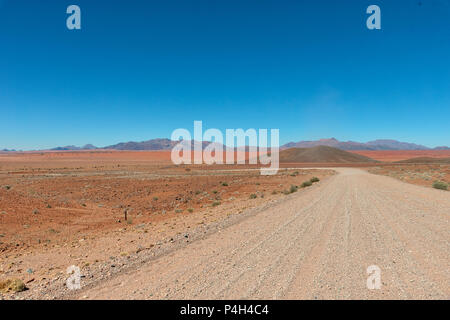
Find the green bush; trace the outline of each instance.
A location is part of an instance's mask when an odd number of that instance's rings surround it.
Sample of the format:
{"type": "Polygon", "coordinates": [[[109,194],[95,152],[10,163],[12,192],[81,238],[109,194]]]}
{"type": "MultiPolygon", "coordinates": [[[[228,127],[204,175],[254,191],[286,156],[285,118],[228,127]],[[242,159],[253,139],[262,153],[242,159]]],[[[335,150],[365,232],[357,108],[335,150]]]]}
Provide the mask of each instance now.
{"type": "Polygon", "coordinates": [[[310,180],[310,182],[315,183],[315,182],[319,182],[321,180],[317,177],[312,177],[310,180]]]}
{"type": "Polygon", "coordinates": [[[217,206],[221,204],[221,202],[217,201],[215,202],[213,202],[212,205],[213,207],[217,206]]]}
{"type": "Polygon", "coordinates": [[[306,181],[302,183],[301,186],[303,188],[308,187],[312,185],[312,182],[310,181],[306,181]]]}
{"type": "Polygon", "coordinates": [[[441,181],[435,181],[432,186],[433,186],[433,188],[444,190],[448,190],[448,186],[445,182],[441,181]]]}
{"type": "Polygon", "coordinates": [[[257,195],[255,194],[251,194],[249,198],[252,199],[256,199],[257,197],[257,195]]]}
{"type": "Polygon", "coordinates": [[[291,185],[289,191],[291,193],[293,193],[297,191],[298,189],[298,187],[294,185],[291,185]]]}

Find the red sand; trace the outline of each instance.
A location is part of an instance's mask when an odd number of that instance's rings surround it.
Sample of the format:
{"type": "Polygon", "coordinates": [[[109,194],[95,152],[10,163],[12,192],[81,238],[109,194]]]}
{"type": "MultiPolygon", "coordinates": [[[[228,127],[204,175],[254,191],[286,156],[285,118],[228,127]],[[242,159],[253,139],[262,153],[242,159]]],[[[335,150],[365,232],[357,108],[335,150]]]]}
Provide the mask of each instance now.
{"type": "Polygon", "coordinates": [[[374,151],[358,150],[356,151],[349,151],[351,152],[369,157],[376,160],[383,161],[391,162],[404,160],[419,157],[447,158],[450,157],[450,150],[402,150],[380,151],[374,151]]]}

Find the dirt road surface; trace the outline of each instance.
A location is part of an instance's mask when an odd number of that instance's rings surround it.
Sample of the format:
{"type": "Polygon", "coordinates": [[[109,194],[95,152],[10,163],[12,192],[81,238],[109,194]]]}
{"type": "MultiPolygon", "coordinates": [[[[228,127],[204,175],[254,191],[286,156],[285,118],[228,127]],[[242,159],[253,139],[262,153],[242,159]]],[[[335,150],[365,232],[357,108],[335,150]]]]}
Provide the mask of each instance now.
{"type": "Polygon", "coordinates": [[[100,299],[336,299],[450,299],[450,224],[450,193],[404,183],[389,177],[374,175],[358,169],[337,168],[338,174],[300,193],[295,193],[268,209],[157,259],[136,269],[76,292],[69,298],[100,299]],[[372,291],[367,288],[367,267],[377,265],[381,271],[381,289],[372,291]]]}

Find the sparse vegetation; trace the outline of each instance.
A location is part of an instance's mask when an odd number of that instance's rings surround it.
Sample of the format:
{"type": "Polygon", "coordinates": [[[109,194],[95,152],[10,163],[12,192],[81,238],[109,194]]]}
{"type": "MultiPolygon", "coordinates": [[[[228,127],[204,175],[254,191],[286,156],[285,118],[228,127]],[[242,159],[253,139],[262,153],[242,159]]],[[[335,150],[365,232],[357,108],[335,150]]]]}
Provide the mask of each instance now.
{"type": "Polygon", "coordinates": [[[286,195],[288,195],[294,193],[298,191],[298,186],[295,185],[291,185],[289,189],[288,190],[284,190],[282,193],[286,195]]]}
{"type": "Polygon", "coordinates": [[[228,186],[228,183],[227,182],[223,182],[222,185],[223,186],[228,186]]]}
{"type": "Polygon", "coordinates": [[[308,187],[312,185],[312,182],[309,180],[304,182],[301,184],[302,189],[303,188],[304,188],[308,187]]]}
{"type": "Polygon", "coordinates": [[[255,194],[250,194],[249,198],[252,199],[256,199],[257,197],[257,195],[255,194]]]}
{"type": "Polygon", "coordinates": [[[315,182],[319,182],[321,180],[317,177],[312,177],[310,180],[310,182],[315,183],[315,182]]]}
{"type": "Polygon", "coordinates": [[[448,190],[448,186],[447,183],[446,183],[442,181],[435,181],[432,186],[434,188],[442,190],[448,190]]]}
{"type": "Polygon", "coordinates": [[[155,201],[159,200],[159,198],[157,197],[153,197],[154,202],[155,201]]]}
{"type": "Polygon", "coordinates": [[[194,211],[194,209],[193,208],[189,208],[186,210],[190,213],[193,213],[194,211]]]}
{"type": "Polygon", "coordinates": [[[214,207],[219,205],[222,203],[220,201],[216,201],[212,203],[213,208],[214,207]]]}
{"type": "Polygon", "coordinates": [[[8,280],[0,282],[0,292],[7,293],[16,293],[24,291],[27,289],[23,281],[22,281],[18,279],[8,279],[8,280]]]}

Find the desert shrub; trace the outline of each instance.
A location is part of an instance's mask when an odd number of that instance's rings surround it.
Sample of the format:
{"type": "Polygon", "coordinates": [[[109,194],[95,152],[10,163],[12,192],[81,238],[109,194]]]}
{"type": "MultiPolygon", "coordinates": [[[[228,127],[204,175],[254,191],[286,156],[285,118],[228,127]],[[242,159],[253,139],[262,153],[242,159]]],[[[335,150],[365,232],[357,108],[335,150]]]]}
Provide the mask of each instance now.
{"type": "Polygon", "coordinates": [[[198,195],[202,192],[199,190],[198,190],[194,192],[196,193],[194,194],[198,195]]]}
{"type": "Polygon", "coordinates": [[[432,186],[434,188],[444,190],[448,190],[448,186],[445,182],[441,181],[435,181],[432,186]]]}
{"type": "Polygon", "coordinates": [[[191,213],[195,210],[193,208],[189,208],[186,210],[190,213],[191,213]]]}
{"type": "Polygon", "coordinates": [[[294,185],[291,185],[289,191],[289,193],[293,193],[297,191],[298,189],[298,187],[294,185]]]}
{"type": "Polygon", "coordinates": [[[223,182],[222,185],[223,186],[228,186],[228,183],[227,182],[223,182]]]}
{"type": "Polygon", "coordinates": [[[310,180],[310,182],[315,183],[315,182],[319,182],[321,180],[317,177],[312,177],[310,180]]]}
{"type": "Polygon", "coordinates": [[[216,201],[212,203],[213,208],[214,207],[219,205],[222,203],[220,201],[216,201]]]}
{"type": "Polygon", "coordinates": [[[256,199],[257,197],[257,195],[255,194],[250,194],[249,198],[252,199],[256,199]]]}
{"type": "Polygon", "coordinates": [[[276,195],[278,192],[275,190],[273,190],[271,194],[274,195],[276,195]]]}
{"type": "Polygon", "coordinates": [[[211,191],[214,193],[212,194],[217,194],[219,192],[216,190],[211,191]]]}
{"type": "Polygon", "coordinates": [[[156,201],[160,198],[157,197],[153,197],[153,200],[156,201]]]}
{"type": "Polygon", "coordinates": [[[0,292],[6,293],[11,292],[15,293],[20,292],[21,292],[27,289],[23,281],[16,279],[8,279],[8,280],[0,282],[0,292]]]}
{"type": "Polygon", "coordinates": [[[312,185],[312,182],[310,181],[306,181],[302,183],[301,186],[303,188],[308,187],[312,185]]]}

